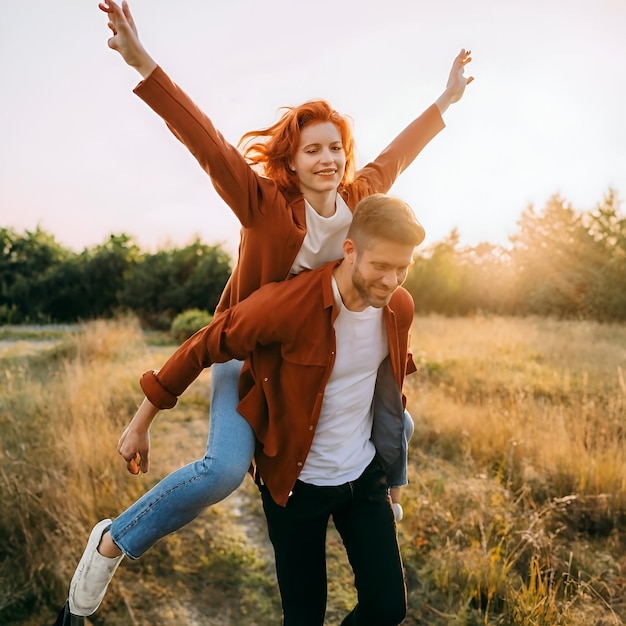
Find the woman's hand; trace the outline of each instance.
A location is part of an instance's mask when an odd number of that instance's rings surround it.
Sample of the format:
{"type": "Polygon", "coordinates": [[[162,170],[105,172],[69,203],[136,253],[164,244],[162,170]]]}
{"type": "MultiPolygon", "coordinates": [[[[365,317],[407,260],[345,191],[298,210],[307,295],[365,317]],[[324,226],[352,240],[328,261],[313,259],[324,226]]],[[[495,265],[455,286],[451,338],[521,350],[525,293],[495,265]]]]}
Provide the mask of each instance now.
{"type": "Polygon", "coordinates": [[[108,26],[114,35],[107,41],[110,48],[119,52],[128,65],[135,68],[145,79],[156,68],[157,64],[148,54],[139,40],[136,26],[132,17],[128,4],[125,0],[119,5],[113,0],[107,0],[98,4],[100,9],[108,15],[108,26]]]}
{"type": "Polygon", "coordinates": [[[136,475],[140,472],[145,473],[149,472],[150,439],[149,430],[141,431],[134,430],[130,424],[123,432],[119,440],[117,448],[118,452],[127,462],[127,468],[130,473],[136,475]]]}
{"type": "Polygon", "coordinates": [[[128,426],[123,432],[118,442],[117,449],[126,462],[128,471],[135,475],[148,472],[150,464],[150,440],[149,429],[151,424],[159,409],[150,403],[146,398],[142,403],[128,426]]]}
{"type": "Polygon", "coordinates": [[[464,72],[465,66],[472,60],[471,55],[471,51],[462,49],[454,60],[448,79],[445,90],[436,102],[442,114],[446,111],[450,104],[454,103],[460,100],[464,93],[466,87],[474,80],[474,76],[465,77],[464,72]]]}

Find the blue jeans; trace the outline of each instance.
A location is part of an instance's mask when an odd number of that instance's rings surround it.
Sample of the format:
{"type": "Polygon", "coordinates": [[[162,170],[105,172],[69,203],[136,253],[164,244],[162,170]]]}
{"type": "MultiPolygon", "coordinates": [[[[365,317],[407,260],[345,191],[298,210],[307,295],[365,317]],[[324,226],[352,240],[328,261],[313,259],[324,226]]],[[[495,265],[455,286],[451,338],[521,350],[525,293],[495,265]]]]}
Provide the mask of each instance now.
{"type": "Polygon", "coordinates": [[[297,481],[285,507],[276,504],[263,483],[260,488],[271,541],[274,547],[277,574],[283,608],[284,626],[323,626],[326,608],[327,588],[325,545],[328,521],[331,516],[342,539],[353,571],[358,597],[358,604],[342,622],[342,626],[395,626],[404,619],[406,611],[406,592],[402,564],[396,534],[396,529],[387,489],[387,477],[375,459],[358,479],[337,486],[323,487],[297,481]]]}
{"type": "Polygon", "coordinates": [[[161,481],[114,520],[110,530],[112,540],[130,558],[138,558],[161,538],[181,528],[194,519],[207,507],[225,498],[241,484],[249,467],[254,453],[255,439],[253,430],[244,418],[236,410],[239,401],[238,392],[238,381],[243,362],[233,361],[212,366],[210,429],[205,456],[175,471],[161,481]]]}
{"type": "Polygon", "coordinates": [[[405,444],[405,449],[407,452],[407,458],[405,458],[402,470],[402,478],[399,485],[389,485],[392,487],[401,487],[408,484],[408,444],[414,433],[415,426],[412,417],[408,411],[404,409],[403,420],[403,425],[405,444]]]}

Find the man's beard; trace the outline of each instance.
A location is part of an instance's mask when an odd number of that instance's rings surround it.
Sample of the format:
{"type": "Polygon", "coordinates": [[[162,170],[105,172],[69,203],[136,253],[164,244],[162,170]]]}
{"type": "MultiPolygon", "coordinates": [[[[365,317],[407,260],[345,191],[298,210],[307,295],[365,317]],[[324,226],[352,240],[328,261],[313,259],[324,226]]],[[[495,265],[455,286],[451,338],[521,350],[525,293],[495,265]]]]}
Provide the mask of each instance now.
{"type": "MultiPolygon", "coordinates": [[[[373,282],[369,282],[365,280],[359,270],[358,262],[354,267],[352,273],[352,282],[353,286],[359,294],[362,299],[370,306],[377,308],[381,308],[387,304],[393,292],[386,292],[386,295],[378,295],[374,293],[374,289],[377,287],[377,283],[373,282]]],[[[382,285],[378,286],[383,289],[382,285]]]]}

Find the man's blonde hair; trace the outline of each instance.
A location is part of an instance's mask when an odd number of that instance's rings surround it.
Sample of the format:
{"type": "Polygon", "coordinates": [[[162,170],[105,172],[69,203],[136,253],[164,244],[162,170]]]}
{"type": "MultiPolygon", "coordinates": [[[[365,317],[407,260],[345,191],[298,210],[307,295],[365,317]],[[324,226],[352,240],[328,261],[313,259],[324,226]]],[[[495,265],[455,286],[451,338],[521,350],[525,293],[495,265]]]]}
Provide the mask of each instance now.
{"type": "Polygon", "coordinates": [[[371,247],[375,239],[381,239],[404,245],[418,246],[424,240],[425,232],[410,206],[401,199],[384,194],[374,194],[364,198],[358,203],[353,215],[352,222],[346,237],[354,241],[358,254],[371,247]]]}

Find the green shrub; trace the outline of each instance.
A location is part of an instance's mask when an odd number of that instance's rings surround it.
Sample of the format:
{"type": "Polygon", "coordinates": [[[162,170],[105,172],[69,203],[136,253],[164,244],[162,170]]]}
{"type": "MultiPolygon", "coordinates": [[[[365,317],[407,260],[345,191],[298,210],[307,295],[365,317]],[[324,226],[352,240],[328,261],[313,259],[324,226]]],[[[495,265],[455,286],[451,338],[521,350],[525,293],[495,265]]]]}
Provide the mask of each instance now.
{"type": "Polygon", "coordinates": [[[190,337],[196,332],[211,322],[213,316],[205,310],[195,308],[184,311],[176,316],[172,322],[170,332],[176,340],[181,343],[190,337]]]}

